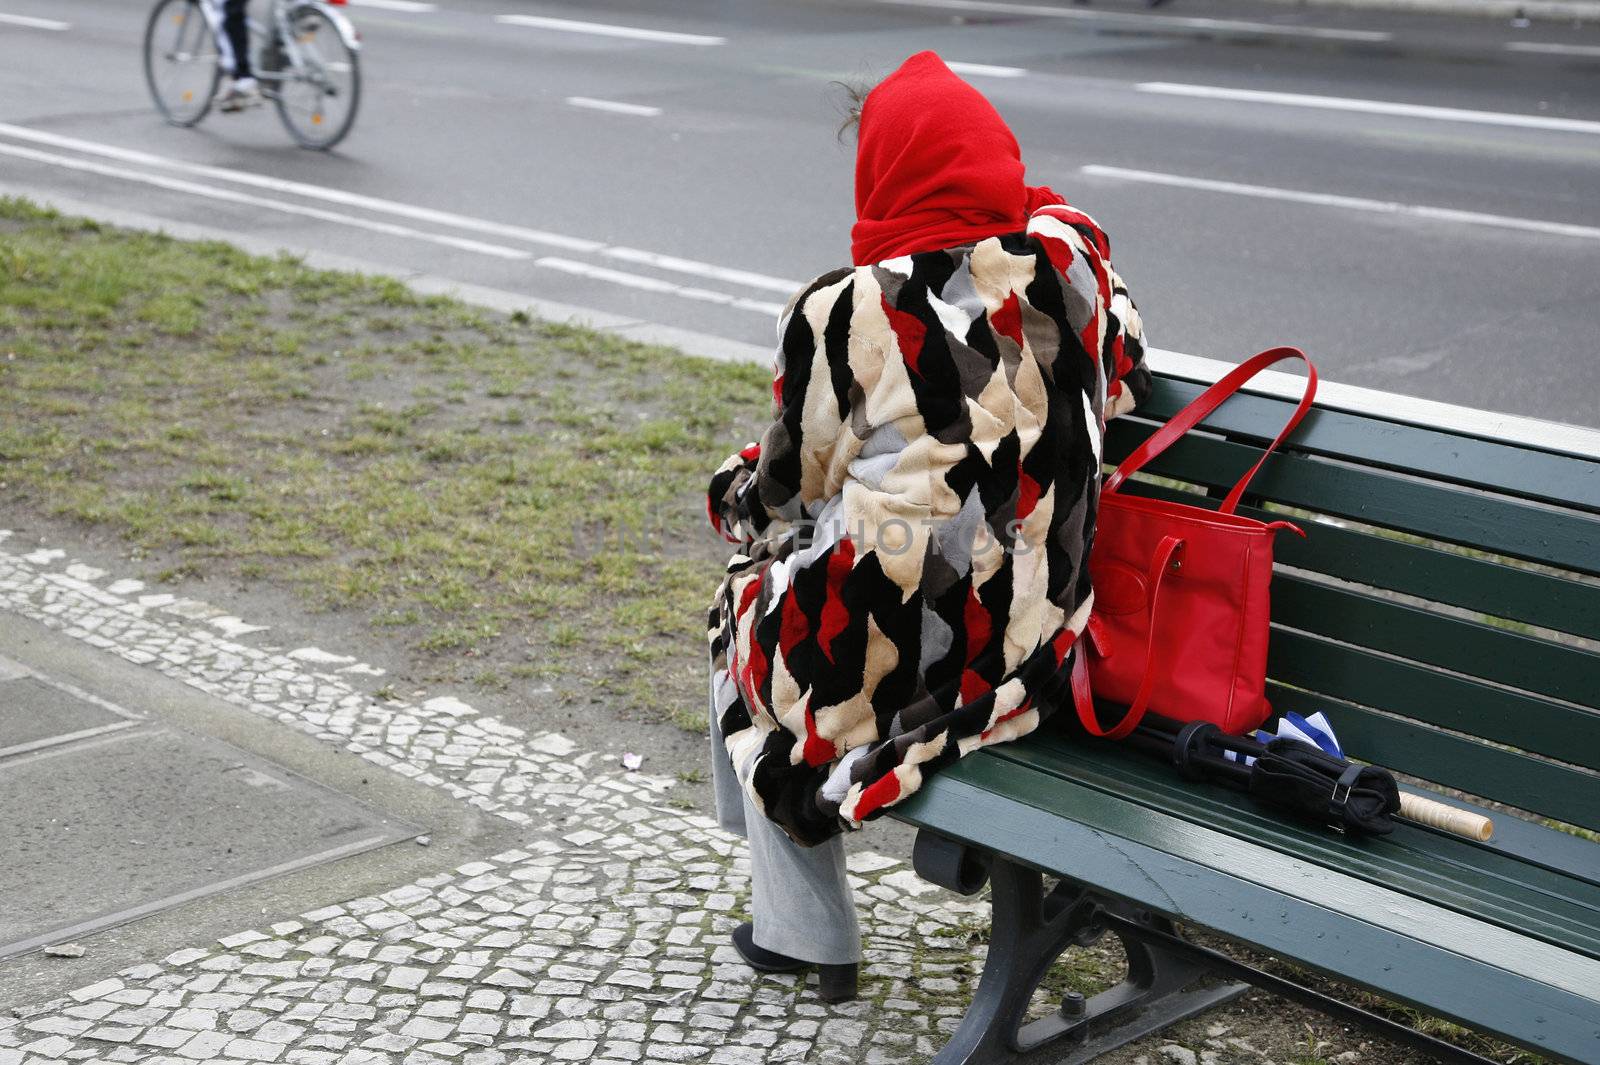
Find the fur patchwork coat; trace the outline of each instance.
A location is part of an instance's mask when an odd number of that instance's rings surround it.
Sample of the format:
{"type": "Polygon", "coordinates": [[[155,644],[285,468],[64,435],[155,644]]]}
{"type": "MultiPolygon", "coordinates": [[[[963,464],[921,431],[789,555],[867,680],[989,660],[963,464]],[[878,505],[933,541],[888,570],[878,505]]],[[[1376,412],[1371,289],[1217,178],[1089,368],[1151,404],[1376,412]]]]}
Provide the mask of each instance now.
{"type": "Polygon", "coordinates": [[[1140,318],[1109,258],[1107,237],[1087,215],[1061,204],[1036,211],[1023,232],[822,275],[793,298],[780,321],[773,421],[760,440],[729,458],[712,478],[707,506],[714,528],[738,546],[709,612],[713,707],[738,776],[757,807],[801,844],[812,845],[874,817],[914,793],[929,774],[976,749],[1026,735],[1065,698],[1074,641],[1085,625],[1093,598],[1086,565],[1097,507],[1104,421],[1138,404],[1150,388],[1140,318]]]}

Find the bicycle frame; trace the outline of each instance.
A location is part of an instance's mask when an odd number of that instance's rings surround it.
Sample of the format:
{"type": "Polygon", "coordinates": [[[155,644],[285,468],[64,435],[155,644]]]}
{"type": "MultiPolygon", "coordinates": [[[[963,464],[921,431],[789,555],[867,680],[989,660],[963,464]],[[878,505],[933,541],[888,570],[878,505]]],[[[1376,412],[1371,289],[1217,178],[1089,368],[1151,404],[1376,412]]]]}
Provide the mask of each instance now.
{"type": "Polygon", "coordinates": [[[217,44],[220,54],[223,37],[222,15],[219,7],[210,0],[203,0],[197,5],[214,40],[217,44]]]}
{"type": "MultiPolygon", "coordinates": [[[[271,0],[268,17],[271,21],[273,32],[269,34],[253,19],[249,20],[252,33],[269,42],[274,35],[282,44],[287,63],[284,69],[273,71],[256,71],[257,80],[280,83],[293,78],[305,67],[298,44],[292,32],[289,16],[291,9],[306,6],[314,6],[321,10],[334,26],[345,44],[353,52],[359,52],[361,47],[358,33],[339,7],[324,0],[271,0]]],[[[220,32],[221,25],[219,17],[212,11],[210,4],[202,3],[202,7],[215,32],[220,32]]]]}

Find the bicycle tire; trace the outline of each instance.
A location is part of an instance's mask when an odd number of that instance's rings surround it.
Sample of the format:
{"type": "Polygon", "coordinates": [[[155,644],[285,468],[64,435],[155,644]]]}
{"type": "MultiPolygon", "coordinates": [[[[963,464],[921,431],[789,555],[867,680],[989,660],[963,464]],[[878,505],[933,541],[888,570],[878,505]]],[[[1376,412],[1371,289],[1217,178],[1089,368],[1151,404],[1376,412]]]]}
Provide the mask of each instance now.
{"type": "MultiPolygon", "coordinates": [[[[326,33],[328,39],[337,43],[342,63],[348,67],[348,89],[349,105],[342,118],[328,126],[327,130],[307,131],[296,122],[289,97],[291,92],[307,82],[302,70],[296,69],[278,85],[273,97],[280,120],[297,145],[312,150],[329,151],[347,136],[356,118],[361,98],[361,85],[359,53],[347,46],[332,19],[317,4],[299,4],[288,12],[289,25],[299,34],[306,18],[321,26],[312,36],[326,33]]],[[[323,124],[320,109],[311,113],[310,125],[320,128],[323,124]]]]}
{"type": "Polygon", "coordinates": [[[182,102],[190,102],[197,90],[200,98],[192,112],[176,110],[163,94],[157,75],[157,33],[166,25],[169,14],[178,18],[181,26],[188,26],[195,19],[203,38],[215,48],[209,24],[199,9],[198,0],[157,0],[149,16],[144,37],[144,69],[147,86],[158,111],[169,124],[183,128],[193,127],[206,117],[215,98],[222,74],[219,55],[210,65],[210,75],[187,92],[189,98],[182,102]]]}

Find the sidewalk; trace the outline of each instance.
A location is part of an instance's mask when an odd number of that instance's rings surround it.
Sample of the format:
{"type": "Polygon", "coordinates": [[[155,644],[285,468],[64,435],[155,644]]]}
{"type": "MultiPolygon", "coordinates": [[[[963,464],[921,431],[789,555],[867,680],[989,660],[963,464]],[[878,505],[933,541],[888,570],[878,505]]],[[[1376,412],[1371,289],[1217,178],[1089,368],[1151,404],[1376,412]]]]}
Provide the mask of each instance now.
{"type": "Polygon", "coordinates": [[[981,962],[962,930],[987,907],[938,893],[899,862],[863,853],[851,861],[869,943],[862,1001],[828,1009],[795,977],[755,977],[727,943],[749,888],[742,844],[705,817],[670,805],[670,782],[605,766],[556,734],[527,735],[448,697],[417,704],[369,699],[336,672],[308,672],[304,661],[220,634],[206,622],[225,613],[188,599],[138,594],[137,581],[116,582],[47,551],[12,554],[0,532],[0,611],[16,612],[449,794],[526,829],[523,845],[368,897],[331,899],[322,907],[210,942],[174,942],[167,956],[0,1018],[0,1065],[86,1060],[332,1063],[590,1061],[611,1065],[705,1060],[720,1065],[789,1061],[892,1063],[927,1059],[964,1009],[967,984],[981,962]]]}

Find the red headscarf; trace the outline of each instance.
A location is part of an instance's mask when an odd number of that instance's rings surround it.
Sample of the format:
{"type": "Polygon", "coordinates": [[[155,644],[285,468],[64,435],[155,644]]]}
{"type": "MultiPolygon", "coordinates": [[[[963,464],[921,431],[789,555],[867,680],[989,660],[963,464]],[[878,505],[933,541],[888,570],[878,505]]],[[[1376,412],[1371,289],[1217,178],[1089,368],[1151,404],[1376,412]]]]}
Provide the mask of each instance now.
{"type": "Polygon", "coordinates": [[[857,220],[852,231],[852,255],[855,265],[866,265],[909,253],[942,249],[1024,229],[1032,212],[1041,206],[1066,202],[1047,187],[1027,187],[1017,139],[993,106],[978,91],[955,75],[933,51],[913,55],[869,94],[862,108],[855,178],[857,220]]]}

